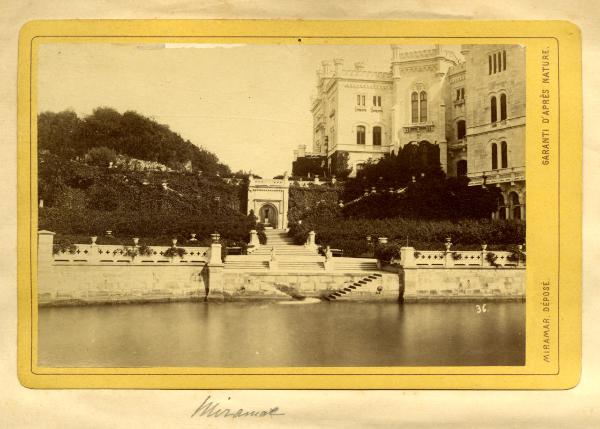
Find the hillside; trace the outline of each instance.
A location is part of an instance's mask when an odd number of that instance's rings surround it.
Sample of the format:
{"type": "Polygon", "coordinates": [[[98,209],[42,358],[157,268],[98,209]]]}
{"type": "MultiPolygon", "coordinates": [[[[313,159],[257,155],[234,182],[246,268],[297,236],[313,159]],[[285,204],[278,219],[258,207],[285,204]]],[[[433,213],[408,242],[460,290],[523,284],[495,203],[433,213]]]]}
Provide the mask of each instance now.
{"type": "Polygon", "coordinates": [[[246,242],[249,230],[255,227],[254,219],[243,214],[246,208],[240,206],[240,201],[245,201],[245,180],[234,180],[226,181],[220,177],[188,172],[160,171],[134,171],[121,167],[106,167],[90,165],[80,161],[68,160],[53,154],[41,153],[39,159],[39,197],[42,201],[39,211],[39,228],[57,232],[57,238],[66,237],[89,240],[92,235],[102,237],[108,229],[113,231],[113,235],[126,241],[134,237],[150,237],[153,244],[169,244],[174,236],[184,243],[193,232],[201,240],[206,243],[211,233],[219,231],[227,243],[246,242]]]}
{"type": "Polygon", "coordinates": [[[48,152],[66,159],[85,158],[92,150],[101,148],[114,151],[116,155],[124,155],[141,160],[157,162],[175,170],[181,170],[187,164],[191,169],[209,174],[229,175],[231,172],[228,166],[220,163],[216,155],[184,139],[164,125],[133,111],[127,111],[122,114],[111,108],[102,107],[95,109],[91,115],[80,118],[73,111],[53,112],[43,112],[38,115],[38,150],[48,152]]]}

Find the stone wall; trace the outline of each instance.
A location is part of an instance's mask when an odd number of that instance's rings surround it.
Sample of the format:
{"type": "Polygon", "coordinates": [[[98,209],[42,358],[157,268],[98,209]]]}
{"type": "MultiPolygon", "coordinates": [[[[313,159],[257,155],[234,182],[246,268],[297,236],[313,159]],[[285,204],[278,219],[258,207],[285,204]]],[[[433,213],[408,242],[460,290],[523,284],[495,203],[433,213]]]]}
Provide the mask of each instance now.
{"type": "MultiPolygon", "coordinates": [[[[211,287],[209,298],[217,300],[240,299],[253,299],[270,298],[274,299],[307,298],[322,298],[367,277],[370,273],[304,273],[300,274],[286,273],[259,273],[237,272],[224,272],[221,287],[211,287]]],[[[400,284],[399,277],[397,273],[382,273],[381,277],[367,283],[344,296],[344,300],[387,300],[398,301],[400,284]]]]}
{"type": "Polygon", "coordinates": [[[55,265],[44,269],[40,267],[38,271],[38,301],[40,305],[56,305],[141,302],[191,300],[203,300],[206,294],[207,274],[205,266],[188,266],[166,265],[142,266],[55,265]]]}
{"type": "Polygon", "coordinates": [[[505,299],[525,300],[525,293],[526,277],[524,268],[493,268],[475,267],[437,268],[427,267],[425,268],[404,268],[401,272],[402,282],[404,286],[404,297],[405,301],[418,300],[437,300],[486,299],[490,300],[505,299]]]}

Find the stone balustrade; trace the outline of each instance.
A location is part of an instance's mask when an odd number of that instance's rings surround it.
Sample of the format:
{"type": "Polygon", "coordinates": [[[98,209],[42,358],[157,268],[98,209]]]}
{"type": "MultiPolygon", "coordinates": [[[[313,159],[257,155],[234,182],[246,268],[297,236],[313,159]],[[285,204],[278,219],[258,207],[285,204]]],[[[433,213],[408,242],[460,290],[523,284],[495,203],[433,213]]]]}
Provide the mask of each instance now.
{"type": "Polygon", "coordinates": [[[73,244],[67,249],[55,251],[53,241],[54,233],[47,231],[40,231],[38,235],[38,248],[39,260],[56,265],[84,264],[101,265],[141,265],[166,264],[205,265],[209,256],[209,247],[180,246],[176,248],[184,250],[182,256],[176,255],[170,256],[168,250],[176,246],[149,246],[145,248],[135,244],[133,239],[131,246],[115,245],[97,245],[92,237],[92,244],[73,244]],[[148,251],[143,255],[140,249],[148,251]]]}
{"type": "Polygon", "coordinates": [[[525,261],[521,258],[515,256],[512,252],[504,251],[489,251],[483,247],[481,251],[454,251],[450,250],[442,251],[419,251],[411,247],[401,247],[401,255],[399,263],[403,268],[450,267],[474,267],[497,268],[508,268],[525,267],[525,261]]]}

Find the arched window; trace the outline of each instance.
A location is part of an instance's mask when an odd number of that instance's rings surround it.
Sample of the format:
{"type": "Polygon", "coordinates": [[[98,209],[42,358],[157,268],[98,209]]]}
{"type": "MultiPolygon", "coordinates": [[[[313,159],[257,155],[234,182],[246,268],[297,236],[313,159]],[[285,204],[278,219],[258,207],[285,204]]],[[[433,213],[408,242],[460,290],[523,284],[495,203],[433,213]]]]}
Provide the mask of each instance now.
{"type": "Polygon", "coordinates": [[[497,121],[497,101],[495,96],[492,96],[491,99],[490,103],[491,111],[491,122],[494,123],[497,121]]]}
{"type": "Polygon", "coordinates": [[[490,55],[488,56],[489,64],[489,75],[493,74],[492,73],[492,56],[490,55]]]}
{"type": "Polygon", "coordinates": [[[456,172],[457,176],[466,176],[467,174],[467,161],[465,160],[459,160],[456,164],[456,172]]]}
{"type": "Polygon", "coordinates": [[[504,51],[506,50],[502,51],[503,61],[503,70],[506,70],[506,51],[504,51]]]}
{"type": "Polygon", "coordinates": [[[381,128],[380,126],[377,126],[373,127],[373,145],[381,145],[381,128]]]}
{"type": "Polygon", "coordinates": [[[466,122],[463,120],[459,120],[457,123],[457,139],[459,140],[465,138],[466,134],[466,122]]]}
{"type": "Polygon", "coordinates": [[[420,122],[426,122],[427,120],[427,94],[425,91],[421,91],[420,94],[420,122]]]}
{"type": "Polygon", "coordinates": [[[500,99],[500,120],[504,120],[507,119],[507,101],[506,94],[501,94],[500,99]]]}
{"type": "Polygon", "coordinates": [[[491,156],[492,166],[492,170],[494,170],[498,169],[497,149],[497,145],[496,143],[492,143],[491,148],[491,156]]]}
{"type": "Polygon", "coordinates": [[[498,71],[501,71],[502,69],[502,60],[501,53],[499,52],[497,53],[498,59],[498,71]]]}
{"type": "Polygon", "coordinates": [[[493,55],[493,72],[496,73],[497,71],[497,59],[496,55],[493,55]]]}
{"type": "Polygon", "coordinates": [[[501,219],[507,219],[507,215],[506,210],[507,209],[503,195],[499,195],[498,198],[498,218],[501,219]]]}
{"type": "Polygon", "coordinates": [[[520,203],[518,194],[515,192],[511,192],[509,196],[510,206],[510,210],[512,219],[521,219],[521,205],[520,203]]]}
{"type": "Polygon", "coordinates": [[[502,141],[501,144],[501,168],[507,168],[508,164],[507,144],[506,141],[502,141]]]}
{"type": "Polygon", "coordinates": [[[414,91],[411,95],[411,109],[412,123],[418,123],[418,93],[414,91]]]}
{"type": "Polygon", "coordinates": [[[366,137],[365,139],[366,129],[364,126],[360,125],[356,127],[356,140],[357,144],[361,144],[364,145],[365,143],[366,137]]]}

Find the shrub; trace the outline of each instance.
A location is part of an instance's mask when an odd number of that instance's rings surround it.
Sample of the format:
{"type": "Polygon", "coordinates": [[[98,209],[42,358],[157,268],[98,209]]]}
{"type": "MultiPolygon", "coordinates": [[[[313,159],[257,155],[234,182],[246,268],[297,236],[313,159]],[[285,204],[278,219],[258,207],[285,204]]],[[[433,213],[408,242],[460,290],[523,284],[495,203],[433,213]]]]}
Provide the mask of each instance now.
{"type": "Polygon", "coordinates": [[[180,257],[180,258],[184,256],[187,253],[186,250],[180,247],[172,247],[163,252],[163,256],[165,257],[172,258],[176,256],[180,257]]]}
{"type": "Polygon", "coordinates": [[[384,245],[375,245],[374,255],[379,261],[390,264],[394,259],[398,259],[400,256],[400,246],[396,244],[388,244],[384,245]]]}
{"type": "Polygon", "coordinates": [[[495,267],[497,267],[500,265],[496,262],[498,258],[498,257],[495,253],[489,252],[487,252],[486,255],[486,261],[491,265],[495,267]]]}
{"type": "Polygon", "coordinates": [[[60,240],[56,240],[54,244],[53,245],[53,254],[55,255],[61,253],[67,253],[74,254],[77,250],[77,246],[70,241],[72,240],[67,239],[64,239],[60,240]]]}
{"type": "Polygon", "coordinates": [[[89,164],[101,167],[108,167],[110,164],[115,162],[117,157],[115,150],[109,148],[104,146],[91,148],[87,153],[86,158],[89,164]]]}

